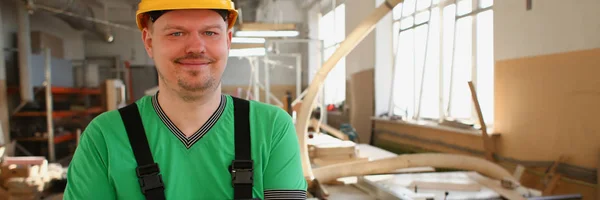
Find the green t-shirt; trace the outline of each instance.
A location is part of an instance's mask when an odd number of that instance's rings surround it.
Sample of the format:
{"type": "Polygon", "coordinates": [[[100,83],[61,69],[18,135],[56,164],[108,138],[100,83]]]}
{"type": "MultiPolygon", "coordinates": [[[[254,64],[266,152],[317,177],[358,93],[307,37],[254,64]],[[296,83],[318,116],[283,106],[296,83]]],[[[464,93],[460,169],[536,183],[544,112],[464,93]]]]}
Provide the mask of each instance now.
{"type": "MultiPolygon", "coordinates": [[[[187,137],[166,116],[157,100],[157,95],[142,97],[137,103],[154,161],[159,165],[165,187],[166,199],[178,200],[197,199],[233,199],[233,190],[230,173],[228,168],[234,158],[234,114],[232,96],[222,95],[220,106],[209,119],[194,135],[187,137]]],[[[65,200],[120,199],[132,200],[144,199],[135,170],[137,165],[121,116],[116,109],[101,114],[92,121],[84,131],[71,163],[68,168],[67,185],[64,195],[65,200]]],[[[254,161],[254,178],[253,197],[264,199],[306,199],[307,184],[303,176],[298,140],[291,117],[284,110],[268,104],[250,101],[251,156],[254,161]]]]}

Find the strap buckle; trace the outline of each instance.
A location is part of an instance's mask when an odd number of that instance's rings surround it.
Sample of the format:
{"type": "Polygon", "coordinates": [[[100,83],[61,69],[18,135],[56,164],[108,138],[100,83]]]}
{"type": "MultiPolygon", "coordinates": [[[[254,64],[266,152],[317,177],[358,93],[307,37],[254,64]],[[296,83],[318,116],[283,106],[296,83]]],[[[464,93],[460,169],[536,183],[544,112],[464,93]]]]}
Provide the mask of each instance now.
{"type": "Polygon", "coordinates": [[[230,170],[232,177],[232,183],[234,186],[237,185],[249,185],[253,186],[253,161],[251,160],[233,160],[231,167],[230,165],[230,170]]]}
{"type": "Polygon", "coordinates": [[[158,164],[154,163],[152,164],[140,166],[136,168],[136,173],[139,179],[139,183],[142,189],[142,193],[144,194],[148,191],[159,188],[164,188],[164,185],[162,177],[159,173],[160,171],[158,164]]]}

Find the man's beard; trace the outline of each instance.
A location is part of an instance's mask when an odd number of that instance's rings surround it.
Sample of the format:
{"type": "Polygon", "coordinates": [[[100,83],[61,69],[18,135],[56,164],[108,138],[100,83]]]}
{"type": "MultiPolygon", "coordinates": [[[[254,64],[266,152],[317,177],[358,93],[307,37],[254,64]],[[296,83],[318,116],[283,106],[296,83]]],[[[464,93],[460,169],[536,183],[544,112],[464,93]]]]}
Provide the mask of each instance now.
{"type": "MultiPolygon", "coordinates": [[[[206,91],[212,89],[216,86],[218,81],[213,77],[210,75],[206,75],[205,80],[202,81],[197,83],[191,83],[185,80],[185,78],[180,76],[177,78],[177,82],[179,87],[186,91],[193,92],[197,92],[206,91]]],[[[191,77],[197,78],[202,75],[199,72],[195,71],[193,72],[183,72],[185,73],[189,73],[191,77]]]]}
{"type": "MultiPolygon", "coordinates": [[[[206,80],[196,83],[190,83],[185,81],[183,75],[178,76],[177,79],[178,86],[187,91],[192,92],[199,92],[208,90],[214,88],[217,84],[218,81],[213,77],[211,75],[209,71],[206,72],[210,74],[202,74],[197,71],[192,71],[188,72],[181,72],[184,73],[188,73],[194,79],[201,78],[206,80]],[[203,75],[206,77],[198,77],[203,75]]],[[[184,56],[174,59],[173,62],[178,65],[182,60],[189,59],[199,59],[204,60],[210,62],[209,65],[215,64],[215,59],[209,57],[203,54],[191,53],[184,56]]]]}

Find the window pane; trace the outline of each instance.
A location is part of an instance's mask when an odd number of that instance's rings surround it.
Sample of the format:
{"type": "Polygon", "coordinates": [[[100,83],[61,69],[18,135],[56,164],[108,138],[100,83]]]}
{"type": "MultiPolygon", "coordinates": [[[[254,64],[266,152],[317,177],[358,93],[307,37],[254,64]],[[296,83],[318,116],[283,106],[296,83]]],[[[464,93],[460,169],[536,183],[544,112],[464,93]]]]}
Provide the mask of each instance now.
{"type": "Polygon", "coordinates": [[[333,12],[330,12],[322,16],[319,22],[319,35],[320,39],[324,40],[324,46],[327,47],[332,46],[335,42],[334,27],[335,27],[333,23],[333,12]]]}
{"type": "Polygon", "coordinates": [[[393,33],[392,31],[393,39],[393,50],[394,54],[396,54],[398,45],[398,40],[400,28],[400,23],[399,21],[395,21],[393,24],[393,33]]]}
{"type": "MultiPolygon", "coordinates": [[[[429,35],[427,54],[425,74],[425,81],[424,81],[420,115],[422,118],[439,119],[439,73],[440,69],[439,66],[440,62],[439,51],[440,43],[439,18],[437,17],[433,17],[430,23],[430,37],[429,35]]],[[[439,16],[439,8],[434,8],[432,11],[432,16],[439,16]]]]}
{"type": "Polygon", "coordinates": [[[393,20],[397,20],[401,18],[402,6],[403,3],[399,3],[398,5],[394,7],[392,11],[393,15],[393,20]]]}
{"type": "MultiPolygon", "coordinates": [[[[327,104],[338,104],[345,100],[346,85],[345,58],[342,58],[330,72],[326,78],[324,82],[324,87],[323,87],[325,95],[324,96],[324,102],[327,104]]],[[[325,59],[327,59],[336,51],[336,46],[324,49],[325,59]]]]}
{"type": "Polygon", "coordinates": [[[477,79],[476,84],[478,97],[486,125],[493,123],[493,105],[494,83],[494,66],[493,43],[493,10],[488,10],[477,15],[477,20],[476,24],[477,30],[477,79]]]}
{"type": "Polygon", "coordinates": [[[493,0],[479,0],[479,4],[480,8],[485,8],[489,7],[493,5],[493,0]]]}
{"type": "Polygon", "coordinates": [[[432,4],[435,5],[439,4],[439,1],[441,0],[433,0],[432,4]]]}
{"type": "Polygon", "coordinates": [[[402,20],[401,21],[401,28],[402,30],[412,27],[414,24],[414,18],[411,16],[406,18],[402,20]]]}
{"type": "Polygon", "coordinates": [[[417,53],[415,63],[416,63],[415,72],[415,98],[416,106],[419,106],[419,99],[421,94],[422,96],[420,111],[420,118],[432,118],[437,119],[439,116],[438,98],[439,94],[438,90],[439,86],[438,63],[434,63],[439,59],[436,59],[437,55],[437,48],[431,48],[435,45],[440,45],[434,42],[440,40],[434,38],[432,34],[433,30],[429,33],[430,35],[429,40],[426,40],[428,28],[429,25],[423,25],[415,29],[416,51],[417,53]],[[428,45],[428,49],[424,48],[428,45]],[[424,70],[426,74],[422,74],[424,70]],[[428,57],[425,57],[426,53],[428,57]],[[421,82],[423,85],[421,88],[421,82]]]}
{"type": "Polygon", "coordinates": [[[470,13],[473,9],[472,8],[472,0],[462,0],[458,2],[457,15],[460,16],[470,13]]]}
{"type": "Polygon", "coordinates": [[[335,11],[335,33],[334,40],[337,44],[338,43],[342,42],[345,38],[345,4],[342,4],[338,6],[335,11]]]}
{"type": "Polygon", "coordinates": [[[425,11],[420,13],[415,16],[415,24],[418,24],[423,23],[428,21],[430,16],[429,15],[429,11],[425,11]]]}
{"type": "Polygon", "coordinates": [[[415,11],[416,4],[416,0],[405,0],[404,3],[403,12],[402,16],[407,16],[412,15],[415,11]]]}
{"type": "Polygon", "coordinates": [[[406,30],[400,34],[399,41],[398,52],[395,63],[395,67],[394,94],[394,102],[395,106],[394,113],[407,117],[412,117],[414,113],[414,48],[413,29],[406,30]]]}
{"type": "Polygon", "coordinates": [[[459,119],[471,119],[472,105],[470,90],[467,83],[471,80],[472,68],[472,16],[468,16],[458,20],[457,22],[456,41],[454,67],[452,75],[452,93],[450,97],[451,99],[450,116],[459,119]]]}
{"type": "Polygon", "coordinates": [[[431,0],[418,0],[417,3],[417,7],[416,9],[417,11],[425,9],[431,6],[431,0]]]}
{"type": "Polygon", "coordinates": [[[423,70],[423,65],[424,63],[426,46],[427,32],[428,25],[423,25],[415,28],[415,47],[414,45],[415,53],[415,71],[414,76],[415,81],[414,86],[415,86],[414,90],[416,91],[414,98],[416,105],[414,106],[418,106],[420,92],[420,88],[423,70]]]}
{"type": "Polygon", "coordinates": [[[453,55],[452,54],[453,50],[454,38],[455,12],[455,4],[451,4],[444,8],[443,19],[443,55],[444,63],[443,61],[444,84],[443,82],[444,87],[443,89],[444,93],[443,100],[444,98],[443,105],[444,111],[446,112],[448,108],[449,98],[450,85],[451,67],[453,59],[453,55]]]}

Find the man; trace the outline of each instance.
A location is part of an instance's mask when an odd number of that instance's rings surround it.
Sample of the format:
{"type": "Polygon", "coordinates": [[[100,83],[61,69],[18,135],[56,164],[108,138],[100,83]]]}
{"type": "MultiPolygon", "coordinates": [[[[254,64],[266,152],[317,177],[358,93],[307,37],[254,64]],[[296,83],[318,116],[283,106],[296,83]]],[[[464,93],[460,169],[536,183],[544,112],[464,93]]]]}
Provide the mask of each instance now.
{"type": "Polygon", "coordinates": [[[127,107],[101,114],[90,123],[84,132],[68,170],[67,186],[63,199],[103,199],[175,199],[179,200],[194,199],[248,199],[252,198],[267,199],[305,199],[307,185],[302,172],[299,146],[291,117],[282,109],[260,102],[241,100],[221,93],[221,79],[227,60],[232,37],[232,28],[237,16],[232,2],[228,0],[141,0],[136,17],[148,55],[154,60],[159,76],[159,92],[152,96],[145,96],[127,107]]]}

